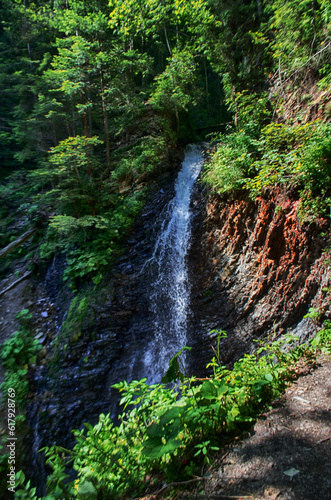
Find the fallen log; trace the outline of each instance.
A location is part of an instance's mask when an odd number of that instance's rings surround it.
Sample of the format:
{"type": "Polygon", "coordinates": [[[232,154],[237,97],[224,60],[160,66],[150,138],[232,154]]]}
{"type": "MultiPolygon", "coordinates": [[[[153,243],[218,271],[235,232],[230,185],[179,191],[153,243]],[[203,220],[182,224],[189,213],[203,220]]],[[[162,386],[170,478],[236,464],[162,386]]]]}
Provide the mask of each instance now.
{"type": "Polygon", "coordinates": [[[37,230],[33,229],[26,232],[14,241],[1,250],[0,251],[0,259],[2,258],[15,249],[26,241],[30,238],[35,234],[37,230]]]}
{"type": "Polygon", "coordinates": [[[5,289],[0,292],[0,297],[10,290],[22,281],[28,277],[32,274],[32,271],[30,271],[26,273],[21,277],[14,282],[12,283],[5,289]]]}

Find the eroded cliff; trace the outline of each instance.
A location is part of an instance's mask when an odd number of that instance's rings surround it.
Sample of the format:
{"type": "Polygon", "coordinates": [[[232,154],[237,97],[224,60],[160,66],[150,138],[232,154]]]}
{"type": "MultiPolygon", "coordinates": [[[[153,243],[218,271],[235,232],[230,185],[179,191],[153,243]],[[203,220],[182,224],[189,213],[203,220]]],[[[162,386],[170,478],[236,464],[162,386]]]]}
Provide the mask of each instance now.
{"type": "Polygon", "coordinates": [[[197,194],[194,238],[190,256],[192,275],[194,279],[192,298],[193,323],[198,331],[220,328],[227,331],[229,337],[223,342],[222,353],[224,363],[233,361],[252,348],[254,339],[270,335],[278,336],[290,331],[299,336],[304,342],[317,328],[310,318],[303,319],[311,307],[318,309],[320,320],[329,317],[330,292],[328,288],[330,280],[326,236],[329,226],[327,219],[320,218],[312,222],[300,223],[298,216],[299,201],[295,196],[278,188],[269,191],[266,197],[260,197],[253,201],[244,196],[236,199],[227,199],[216,194],[197,194]]]}

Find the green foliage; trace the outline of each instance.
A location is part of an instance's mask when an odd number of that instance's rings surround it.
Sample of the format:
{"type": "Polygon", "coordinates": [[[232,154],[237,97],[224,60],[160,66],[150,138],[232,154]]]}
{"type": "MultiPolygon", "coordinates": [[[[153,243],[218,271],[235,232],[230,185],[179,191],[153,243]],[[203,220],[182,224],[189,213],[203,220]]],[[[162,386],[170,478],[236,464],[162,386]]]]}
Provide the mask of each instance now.
{"type": "Polygon", "coordinates": [[[264,128],[261,133],[259,148],[262,153],[261,159],[254,162],[251,167],[258,173],[254,177],[246,182],[252,196],[256,196],[262,192],[265,187],[285,183],[303,188],[301,195],[303,212],[315,214],[326,212],[330,199],[329,185],[331,180],[331,144],[330,135],[331,129],[329,124],[325,124],[316,121],[304,125],[290,126],[273,124],[264,128]]]}
{"type": "MultiPolygon", "coordinates": [[[[22,464],[25,457],[24,441],[23,436],[26,436],[27,430],[25,424],[25,408],[27,395],[30,388],[28,377],[28,371],[29,365],[35,363],[39,352],[41,348],[39,341],[34,339],[30,327],[30,320],[32,316],[27,309],[23,309],[17,316],[20,322],[19,330],[13,334],[5,343],[1,345],[0,354],[0,358],[5,369],[4,380],[0,386],[1,392],[1,402],[3,406],[8,397],[14,394],[15,400],[15,432],[18,437],[16,453],[17,452],[16,464],[22,464]]],[[[8,459],[9,455],[1,452],[0,470],[6,478],[9,471],[9,463],[8,459]]],[[[25,496],[21,498],[37,498],[33,496],[25,496]]],[[[29,482],[27,487],[29,490],[29,482]]]]}
{"type": "Polygon", "coordinates": [[[103,201],[109,205],[103,215],[88,215],[80,217],[75,217],[67,215],[58,215],[51,218],[45,243],[40,246],[40,258],[48,258],[54,253],[65,252],[67,257],[67,266],[64,273],[64,280],[69,280],[69,284],[74,288],[79,285],[81,278],[86,277],[91,278],[96,285],[100,282],[106,269],[120,250],[121,241],[127,230],[131,225],[143,204],[145,191],[141,190],[134,193],[125,195],[115,194],[100,193],[99,202],[103,201]],[[103,194],[108,198],[102,199],[103,194]]]}
{"type": "Polygon", "coordinates": [[[303,125],[288,126],[290,125],[272,123],[264,127],[257,138],[251,136],[251,131],[246,129],[226,136],[222,135],[218,138],[219,142],[204,170],[204,180],[219,192],[229,192],[242,188],[249,190],[250,195],[253,199],[265,192],[266,188],[284,184],[299,189],[301,198],[301,211],[306,217],[327,213],[331,200],[331,125],[317,120],[303,125]]]}
{"type": "Polygon", "coordinates": [[[12,335],[1,347],[0,357],[3,365],[6,370],[5,376],[5,380],[1,385],[2,394],[7,394],[9,388],[14,388],[16,395],[16,401],[19,409],[24,410],[25,398],[29,388],[29,383],[27,379],[28,366],[36,362],[37,356],[41,348],[39,341],[33,338],[29,325],[29,321],[32,316],[27,309],[23,309],[17,316],[20,321],[20,325],[19,330],[12,335]]]}
{"type": "Polygon", "coordinates": [[[50,150],[49,161],[42,167],[30,174],[35,186],[46,191],[35,198],[40,202],[55,204],[59,212],[78,217],[90,213],[95,213],[95,196],[96,182],[100,174],[100,169],[95,157],[92,153],[93,148],[102,143],[97,137],[89,138],[82,136],[75,136],[62,141],[55,147],[50,150]]]}
{"type": "MultiPolygon", "coordinates": [[[[274,40],[272,46],[273,52],[273,56],[280,64],[284,71],[289,70],[291,71],[299,69],[304,72],[307,70],[303,66],[313,54],[321,50],[329,38],[330,30],[330,8],[324,0],[317,0],[315,3],[308,0],[288,0],[286,3],[280,0],[276,0],[270,5],[273,12],[270,22],[270,26],[274,33],[274,40]]],[[[319,59],[310,61],[312,67],[320,66],[324,56],[328,56],[324,53],[319,59]]]]}
{"type": "MultiPolygon", "coordinates": [[[[1,354],[0,356],[4,367],[8,370],[13,370],[19,366],[23,366],[27,364],[35,362],[36,356],[40,349],[40,345],[38,340],[33,339],[29,330],[25,327],[21,327],[17,332],[13,333],[11,337],[2,345],[1,354]]],[[[26,314],[22,317],[26,318],[26,314]]],[[[24,312],[28,310],[23,310],[24,312]]]]}
{"type": "Polygon", "coordinates": [[[196,66],[193,55],[188,51],[174,51],[172,55],[168,60],[168,64],[165,70],[160,75],[156,77],[156,82],[155,91],[153,92],[149,101],[155,109],[160,111],[166,115],[174,115],[177,123],[177,131],[179,131],[180,121],[179,114],[184,111],[187,111],[189,106],[195,104],[199,96],[199,92],[196,83],[196,66]]]}
{"type": "Polygon", "coordinates": [[[217,346],[214,351],[215,355],[209,366],[213,369],[213,375],[202,381],[184,376],[180,368],[180,352],[172,359],[163,384],[148,385],[145,380],[119,383],[113,386],[122,394],[120,403],[125,408],[119,418],[119,425],[115,427],[109,415],[100,414],[97,425],[85,424],[86,430],[75,430],[76,444],[72,451],[56,446],[44,449],[48,464],[53,470],[47,481],[49,496],[43,498],[103,498],[139,495],[148,485],[148,477],[154,474],[172,480],[187,477],[194,473],[198,464],[208,464],[222,444],[222,438],[238,432],[253,421],[258,413],[276,397],[280,395],[295,373],[295,365],[301,357],[311,358],[318,348],[330,353],[330,321],[315,337],[310,345],[298,343],[298,338],[290,335],[271,343],[262,342],[254,354],[247,354],[229,370],[220,364],[220,342],[225,332],[217,332],[217,346]],[[70,482],[64,468],[70,460],[79,477],[70,482]],[[164,383],[177,377],[182,383],[170,387],[164,383]]]}
{"type": "MultiPolygon", "coordinates": [[[[73,299],[66,317],[62,325],[60,337],[55,342],[55,348],[60,347],[59,343],[62,339],[67,345],[74,345],[82,337],[84,324],[91,324],[90,318],[94,316],[90,306],[93,296],[91,292],[88,296],[82,292],[73,299]]],[[[56,351],[54,354],[54,359],[56,359],[56,351]]]]}
{"type": "MultiPolygon", "coordinates": [[[[16,478],[15,480],[16,488],[20,488],[15,490],[14,498],[17,500],[40,500],[36,493],[37,488],[31,486],[30,480],[25,483],[25,475],[21,469],[20,471],[16,473],[16,478]]],[[[45,496],[44,495],[43,500],[55,500],[60,497],[53,496],[52,494],[49,494],[45,496]]]]}
{"type": "Polygon", "coordinates": [[[121,37],[124,41],[128,43],[133,41],[141,46],[143,40],[151,45],[155,44],[172,55],[174,48],[180,49],[187,44],[188,33],[194,43],[199,43],[206,49],[206,29],[217,24],[217,20],[210,10],[208,3],[203,0],[187,0],[184,2],[180,0],[166,0],[161,3],[156,0],[131,0],[124,2],[117,0],[110,0],[110,25],[115,31],[116,35],[121,37]]]}
{"type": "Polygon", "coordinates": [[[223,76],[225,96],[229,111],[233,113],[235,122],[239,130],[242,129],[252,137],[258,137],[261,128],[269,122],[271,118],[271,106],[266,92],[255,93],[245,90],[238,92],[234,92],[234,89],[230,81],[228,73],[223,76]]]}
{"type": "Polygon", "coordinates": [[[127,151],[121,152],[120,157],[115,170],[111,173],[111,178],[120,181],[137,181],[141,175],[151,173],[157,169],[163,160],[165,160],[167,156],[167,146],[165,137],[161,136],[144,138],[136,145],[129,147],[127,151]]]}
{"type": "Polygon", "coordinates": [[[329,321],[326,321],[323,328],[317,332],[315,336],[311,342],[311,344],[314,348],[319,349],[324,353],[327,354],[331,355],[331,321],[327,320],[329,321]]]}
{"type": "Polygon", "coordinates": [[[249,174],[255,154],[256,148],[255,142],[244,130],[226,135],[221,134],[218,138],[219,143],[211,155],[210,160],[205,166],[203,174],[203,179],[211,186],[221,193],[234,191],[242,188],[245,183],[245,179],[249,174]]]}
{"type": "Polygon", "coordinates": [[[101,281],[104,270],[119,249],[121,240],[132,223],[143,204],[144,194],[143,189],[131,191],[124,196],[119,193],[118,179],[126,179],[155,168],[156,161],[164,155],[165,145],[162,138],[142,140],[140,147],[140,157],[134,159],[132,164],[122,168],[123,158],[118,161],[118,169],[113,172],[113,177],[101,182],[104,174],[92,151],[102,143],[97,137],[89,138],[77,136],[68,138],[51,149],[49,161],[42,167],[32,173],[29,178],[42,192],[34,196],[34,203],[42,210],[52,210],[56,215],[51,215],[45,239],[40,246],[40,259],[49,259],[53,253],[65,252],[67,256],[67,267],[64,274],[64,279],[69,280],[72,287],[78,286],[81,279],[87,276],[97,284],[101,281]]]}
{"type": "Polygon", "coordinates": [[[181,370],[185,371],[180,357],[181,353],[185,350],[189,350],[192,349],[188,347],[184,347],[180,349],[180,350],[170,361],[168,370],[162,378],[162,383],[167,384],[172,382],[176,382],[176,380],[181,380],[179,381],[184,382],[184,374],[181,370]]]}

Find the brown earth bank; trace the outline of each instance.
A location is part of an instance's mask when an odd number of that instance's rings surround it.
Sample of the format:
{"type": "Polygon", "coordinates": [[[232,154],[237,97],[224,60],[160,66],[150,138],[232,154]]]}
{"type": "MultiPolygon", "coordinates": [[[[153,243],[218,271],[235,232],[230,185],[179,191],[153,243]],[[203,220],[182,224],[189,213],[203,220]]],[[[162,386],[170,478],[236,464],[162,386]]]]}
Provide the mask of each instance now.
{"type": "Polygon", "coordinates": [[[195,277],[192,289],[193,322],[197,332],[208,329],[225,329],[229,337],[222,343],[222,362],[229,363],[254,348],[253,339],[269,336],[275,338],[284,333],[291,333],[299,336],[301,341],[305,341],[316,333],[317,323],[308,318],[303,319],[311,307],[318,310],[320,323],[330,316],[330,268],[328,263],[329,253],[323,253],[328,244],[329,221],[325,218],[319,218],[313,221],[300,223],[298,216],[299,201],[294,195],[279,188],[268,191],[266,195],[253,201],[243,196],[232,200],[213,193],[208,194],[207,203],[199,201],[199,194],[196,201],[193,240],[190,255],[191,275],[195,277]]]}
{"type": "Polygon", "coordinates": [[[194,483],[186,485],[186,491],[175,489],[175,485],[169,485],[153,495],[145,496],[144,500],[152,500],[162,498],[181,500],[191,498],[200,498],[204,500],[220,499],[289,500],[331,500],[331,356],[320,355],[314,364],[304,368],[305,375],[301,376],[290,386],[282,397],[274,401],[272,409],[261,415],[246,439],[237,439],[233,444],[221,450],[214,464],[204,474],[198,486],[194,483]]]}

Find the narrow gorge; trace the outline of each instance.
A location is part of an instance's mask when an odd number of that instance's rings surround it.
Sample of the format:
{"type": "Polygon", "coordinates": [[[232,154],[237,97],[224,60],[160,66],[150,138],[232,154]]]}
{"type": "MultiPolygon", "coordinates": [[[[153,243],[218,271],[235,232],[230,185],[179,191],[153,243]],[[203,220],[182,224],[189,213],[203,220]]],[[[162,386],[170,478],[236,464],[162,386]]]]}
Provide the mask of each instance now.
{"type": "MultiPolygon", "coordinates": [[[[173,483],[198,482],[201,492],[207,469],[229,442],[250,429],[254,420],[282,394],[303,368],[311,369],[322,352],[327,366],[331,348],[331,235],[330,231],[331,203],[331,18],[328,0],[305,2],[294,0],[246,1],[168,0],[51,0],[5,0],[0,3],[0,44],[3,56],[0,61],[0,389],[2,393],[0,437],[0,490],[10,500],[127,499],[145,495],[173,494],[163,490],[173,483]]],[[[318,450],[327,437],[322,430],[312,445],[318,450]]],[[[311,475],[312,491],[318,476],[311,475]]]]}
{"type": "MultiPolygon", "coordinates": [[[[29,372],[34,394],[27,411],[32,457],[31,474],[39,476],[44,467],[42,455],[36,453],[39,448],[56,443],[63,446],[72,446],[71,428],[81,428],[83,422],[96,423],[99,414],[111,412],[114,420],[119,409],[117,391],[110,387],[116,382],[146,377],[151,382],[159,382],[166,370],[170,359],[183,345],[192,347],[186,363],[187,372],[201,377],[212,354],[211,348],[215,343],[215,330],[225,330],[228,336],[221,342],[221,360],[230,367],[233,362],[254,349],[254,339],[270,336],[274,339],[285,333],[297,334],[304,343],[315,331],[314,321],[303,318],[313,306],[326,318],[330,299],[329,285],[330,275],[322,251],[325,245],[323,235],[329,223],[321,218],[310,224],[300,224],[297,215],[298,202],[284,190],[277,189],[269,193],[268,198],[260,197],[254,202],[245,198],[231,200],[211,192],[198,180],[202,159],[199,149],[191,147],[187,152],[175,184],[173,174],[164,173],[151,188],[149,201],[139,217],[127,240],[126,250],[95,292],[89,287],[76,298],[60,281],[65,265],[62,257],[55,258],[45,274],[43,289],[33,286],[33,279],[20,292],[25,296],[29,287],[37,294],[33,308],[35,324],[49,331],[42,340],[44,347],[43,361],[29,372]]],[[[33,302],[22,299],[22,305],[29,308],[33,302]]],[[[1,306],[6,307],[4,297],[1,306]]]]}
{"type": "MultiPolygon", "coordinates": [[[[19,289],[21,306],[33,310],[35,332],[42,331],[43,351],[37,366],[30,368],[31,395],[27,407],[27,423],[30,429],[26,450],[32,456],[28,474],[41,486],[45,474],[43,454],[37,453],[41,447],[56,444],[70,448],[74,443],[70,429],[81,428],[84,422],[96,423],[100,413],[111,413],[115,421],[119,408],[118,392],[110,387],[115,383],[146,377],[150,383],[159,382],[167,369],[170,358],[184,345],[193,348],[187,355],[186,368],[188,373],[201,376],[207,373],[205,367],[212,355],[211,347],[215,344],[215,331],[225,330],[228,336],[221,341],[221,361],[228,366],[255,348],[254,339],[270,336],[273,340],[286,333],[299,336],[301,342],[305,342],[315,333],[316,327],[311,318],[303,319],[311,307],[318,310],[322,319],[328,318],[330,273],[323,250],[325,246],[324,234],[328,227],[326,219],[320,218],[311,223],[300,224],[297,213],[298,203],[287,190],[276,189],[254,201],[244,197],[232,200],[210,191],[198,177],[202,166],[201,148],[190,146],[183,161],[177,160],[178,173],[166,172],[151,186],[149,200],[128,236],[124,253],[97,289],[87,288],[76,297],[61,281],[65,265],[63,257],[56,257],[43,274],[44,284],[32,277],[19,289]]],[[[7,309],[9,305],[4,295],[1,299],[1,306],[7,309]]]]}

